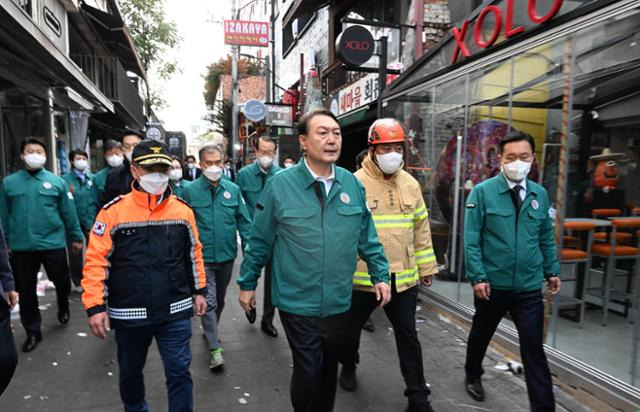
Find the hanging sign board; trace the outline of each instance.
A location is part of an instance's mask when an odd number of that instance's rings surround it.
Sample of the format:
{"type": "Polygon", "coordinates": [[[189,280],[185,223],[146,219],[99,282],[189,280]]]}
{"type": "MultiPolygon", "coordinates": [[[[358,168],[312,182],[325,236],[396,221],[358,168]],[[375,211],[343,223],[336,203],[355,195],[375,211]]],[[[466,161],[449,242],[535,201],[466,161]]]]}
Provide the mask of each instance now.
{"type": "Polygon", "coordinates": [[[360,66],[369,60],[373,55],[375,47],[375,42],[372,33],[362,26],[356,25],[347,28],[342,31],[336,40],[336,51],[340,59],[347,64],[354,66],[360,66]]]}
{"type": "Polygon", "coordinates": [[[269,23],[266,22],[235,20],[224,20],[224,43],[228,45],[246,46],[265,47],[269,47],[269,23]]]}
{"type": "Polygon", "coordinates": [[[265,123],[270,126],[289,127],[293,127],[293,115],[294,111],[293,106],[280,104],[266,103],[266,116],[265,123]]]}

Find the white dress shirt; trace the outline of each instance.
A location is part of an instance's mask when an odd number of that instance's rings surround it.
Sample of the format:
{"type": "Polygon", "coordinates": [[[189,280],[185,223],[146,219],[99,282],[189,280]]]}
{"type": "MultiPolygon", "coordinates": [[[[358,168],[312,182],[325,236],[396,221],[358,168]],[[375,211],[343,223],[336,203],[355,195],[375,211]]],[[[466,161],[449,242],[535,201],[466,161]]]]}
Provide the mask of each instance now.
{"type": "Polygon", "coordinates": [[[335,167],[332,163],[331,169],[331,173],[329,177],[319,176],[312,171],[309,167],[305,158],[304,163],[308,170],[315,180],[323,183],[325,188],[326,195],[328,196],[329,193],[335,180],[335,167]]]}
{"type": "Polygon", "coordinates": [[[513,190],[513,189],[516,185],[520,185],[521,186],[523,190],[520,190],[519,194],[522,201],[524,201],[524,200],[526,196],[526,183],[527,179],[526,178],[521,181],[522,182],[517,183],[512,181],[505,176],[504,177],[508,184],[510,189],[513,190]]]}

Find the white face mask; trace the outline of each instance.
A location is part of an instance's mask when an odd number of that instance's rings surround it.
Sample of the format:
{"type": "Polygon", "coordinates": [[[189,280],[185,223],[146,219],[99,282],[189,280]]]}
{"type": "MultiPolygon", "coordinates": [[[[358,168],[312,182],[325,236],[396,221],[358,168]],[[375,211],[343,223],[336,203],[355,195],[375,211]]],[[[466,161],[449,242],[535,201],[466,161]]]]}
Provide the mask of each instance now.
{"type": "Polygon", "coordinates": [[[120,155],[114,155],[116,154],[109,156],[106,158],[108,165],[114,168],[122,165],[124,161],[124,156],[120,155]]]}
{"type": "Polygon", "coordinates": [[[284,163],[284,167],[287,168],[289,168],[293,166],[294,164],[295,163],[286,162],[288,163],[284,163]]]}
{"type": "Polygon", "coordinates": [[[216,166],[212,166],[205,169],[204,168],[203,173],[208,180],[215,182],[219,180],[221,178],[223,170],[221,167],[216,166]]]}
{"type": "Polygon", "coordinates": [[[179,181],[182,177],[183,174],[182,169],[171,169],[169,173],[169,176],[170,180],[175,181],[173,182],[179,181]]]}
{"type": "Polygon", "coordinates": [[[140,177],[139,181],[140,185],[144,191],[150,194],[157,195],[164,193],[168,185],[169,176],[164,173],[159,173],[151,173],[140,177]]]}
{"type": "Polygon", "coordinates": [[[46,156],[39,154],[35,153],[32,153],[24,155],[24,160],[26,167],[30,170],[38,170],[43,168],[46,162],[46,156]]]}
{"type": "Polygon", "coordinates": [[[257,159],[260,166],[264,169],[269,169],[272,165],[274,160],[272,157],[266,156],[262,156],[257,159]]]}
{"type": "Polygon", "coordinates": [[[193,163],[188,163],[187,165],[189,169],[193,169],[197,166],[193,163]]]}
{"type": "Polygon", "coordinates": [[[395,152],[391,152],[384,154],[376,154],[377,159],[379,167],[384,174],[391,175],[397,172],[401,168],[403,161],[403,154],[395,152]]]}
{"type": "Polygon", "coordinates": [[[89,165],[87,160],[83,159],[77,159],[79,160],[74,160],[73,164],[74,168],[78,170],[79,171],[85,171],[88,169],[89,165]]]}
{"type": "Polygon", "coordinates": [[[514,182],[518,183],[522,181],[526,178],[529,173],[532,166],[532,162],[526,162],[519,160],[508,163],[503,163],[502,168],[503,172],[508,179],[514,182]]]}
{"type": "Polygon", "coordinates": [[[126,151],[128,152],[124,152],[124,155],[130,164],[132,161],[132,151],[126,151]]]}

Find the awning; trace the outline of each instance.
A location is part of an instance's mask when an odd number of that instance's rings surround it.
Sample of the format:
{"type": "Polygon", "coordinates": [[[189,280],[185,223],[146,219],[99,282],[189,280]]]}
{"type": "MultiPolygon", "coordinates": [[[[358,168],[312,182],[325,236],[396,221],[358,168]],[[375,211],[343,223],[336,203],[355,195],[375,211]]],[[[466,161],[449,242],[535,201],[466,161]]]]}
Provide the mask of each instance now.
{"type": "Polygon", "coordinates": [[[120,15],[106,13],[96,8],[89,6],[85,3],[82,3],[81,7],[83,15],[91,22],[93,27],[97,31],[101,41],[108,47],[110,51],[116,55],[122,63],[125,69],[138,75],[146,79],[146,75],[142,63],[136,51],[132,37],[120,15]]]}
{"type": "Polygon", "coordinates": [[[283,27],[285,27],[297,18],[305,14],[313,12],[323,7],[337,2],[337,0],[294,0],[294,1],[287,10],[282,23],[283,27]]]}
{"type": "Polygon", "coordinates": [[[69,86],[94,105],[101,106],[108,111],[114,111],[113,104],[81,71],[68,55],[64,54],[19,6],[12,0],[0,0],[0,47],[4,47],[3,42],[10,47],[15,55],[27,69],[32,74],[49,86],[69,86]]]}
{"type": "Polygon", "coordinates": [[[376,117],[376,111],[377,105],[375,102],[365,106],[352,111],[338,117],[338,121],[341,128],[348,127],[358,123],[371,120],[372,122],[376,117]]]}

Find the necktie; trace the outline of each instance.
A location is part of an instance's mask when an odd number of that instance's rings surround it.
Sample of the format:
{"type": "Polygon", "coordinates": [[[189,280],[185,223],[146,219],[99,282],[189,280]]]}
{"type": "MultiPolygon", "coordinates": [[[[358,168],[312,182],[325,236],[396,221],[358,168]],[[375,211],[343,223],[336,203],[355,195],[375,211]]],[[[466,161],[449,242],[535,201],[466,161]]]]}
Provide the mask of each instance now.
{"type": "Polygon", "coordinates": [[[262,188],[264,188],[266,181],[266,176],[267,178],[266,174],[262,173],[260,174],[261,176],[262,188]]]}
{"type": "Polygon", "coordinates": [[[324,183],[320,181],[316,181],[314,184],[314,188],[316,196],[318,199],[320,203],[322,208],[324,208],[325,204],[325,188],[324,183]]]}
{"type": "Polygon", "coordinates": [[[512,189],[514,193],[514,198],[513,196],[515,207],[516,205],[516,210],[518,210],[519,211],[522,204],[522,199],[520,195],[520,191],[523,190],[523,186],[517,185],[512,189]]]}

